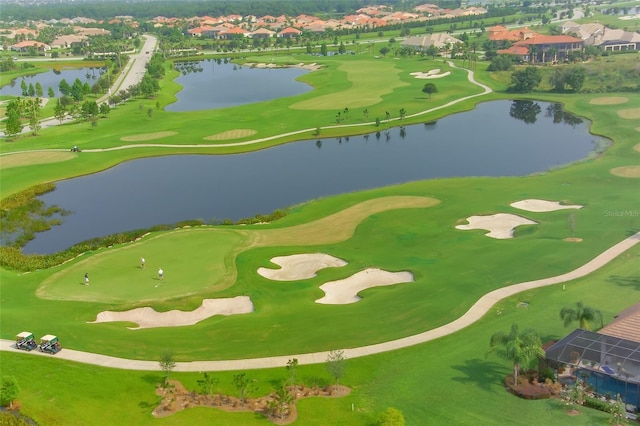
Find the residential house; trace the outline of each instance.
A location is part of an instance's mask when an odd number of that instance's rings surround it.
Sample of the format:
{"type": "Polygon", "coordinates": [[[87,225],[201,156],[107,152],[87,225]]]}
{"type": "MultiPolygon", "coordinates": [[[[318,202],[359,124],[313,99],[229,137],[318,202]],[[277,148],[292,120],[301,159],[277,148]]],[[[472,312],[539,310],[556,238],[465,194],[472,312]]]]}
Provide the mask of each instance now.
{"type": "Polygon", "coordinates": [[[70,48],[74,46],[82,45],[86,44],[87,36],[71,34],[72,35],[66,35],[60,36],[51,42],[51,48],[57,49],[61,49],[70,48]]]}
{"type": "Polygon", "coordinates": [[[619,29],[612,29],[604,28],[602,32],[594,35],[585,40],[585,45],[592,45],[600,48],[606,51],[610,51],[614,52],[632,50],[640,50],[640,33],[626,31],[619,29]]]}
{"type": "Polygon", "coordinates": [[[278,37],[287,38],[295,38],[299,37],[302,33],[302,31],[292,27],[288,27],[278,32],[277,35],[278,37]]]}
{"type": "Polygon", "coordinates": [[[556,369],[559,374],[561,370],[583,380],[598,394],[614,398],[616,393],[620,394],[632,417],[640,405],[640,303],[637,303],[619,314],[612,322],[597,332],[577,329],[561,340],[546,349],[544,364],[556,369]]]}
{"type": "Polygon", "coordinates": [[[273,37],[276,33],[275,31],[270,30],[266,28],[260,28],[250,33],[250,37],[254,39],[268,39],[273,37]]]}
{"type": "Polygon", "coordinates": [[[203,25],[198,27],[187,30],[187,33],[193,37],[208,38],[214,38],[218,36],[218,32],[213,26],[207,25],[203,25]]]}
{"type": "Polygon", "coordinates": [[[584,46],[584,41],[578,38],[566,35],[555,35],[551,36],[543,35],[537,35],[517,42],[507,49],[498,50],[497,53],[503,55],[511,55],[516,56],[521,60],[527,62],[536,62],[559,61],[565,60],[570,52],[575,51],[581,51],[584,46]]]}
{"type": "Polygon", "coordinates": [[[238,27],[234,27],[221,31],[218,33],[218,37],[222,39],[234,39],[240,37],[245,37],[249,36],[250,32],[248,30],[238,27]]]}
{"type": "Polygon", "coordinates": [[[515,29],[509,29],[505,27],[500,25],[496,25],[487,29],[489,36],[489,40],[494,41],[511,42],[515,42],[524,40],[540,35],[527,27],[515,29]]]}
{"type": "Polygon", "coordinates": [[[401,42],[401,46],[411,48],[425,53],[429,47],[434,46],[439,50],[447,49],[454,44],[464,44],[462,41],[446,33],[437,33],[429,35],[408,37],[401,42]]]}
{"type": "Polygon", "coordinates": [[[51,50],[51,46],[47,44],[43,43],[33,40],[25,40],[9,46],[12,51],[25,52],[32,48],[38,51],[42,52],[51,50]]]}

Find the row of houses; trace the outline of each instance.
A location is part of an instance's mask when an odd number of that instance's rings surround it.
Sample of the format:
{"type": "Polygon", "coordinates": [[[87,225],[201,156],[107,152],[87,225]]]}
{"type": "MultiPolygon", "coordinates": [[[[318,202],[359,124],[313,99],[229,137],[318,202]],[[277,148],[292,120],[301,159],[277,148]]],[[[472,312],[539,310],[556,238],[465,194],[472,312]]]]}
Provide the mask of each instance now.
{"type": "MultiPolygon", "coordinates": [[[[264,29],[278,33],[288,28],[293,28],[301,31],[318,32],[324,32],[328,30],[365,28],[371,29],[410,22],[420,22],[435,19],[445,19],[486,14],[487,10],[481,7],[470,6],[465,8],[451,9],[445,9],[433,4],[422,4],[414,8],[413,12],[393,11],[391,7],[383,5],[369,6],[356,10],[354,14],[347,15],[340,19],[332,19],[324,20],[314,16],[303,14],[293,17],[284,15],[276,16],[267,15],[259,17],[252,15],[244,16],[231,14],[226,16],[216,17],[207,16],[184,19],[159,16],[151,20],[155,27],[180,25],[185,23],[195,29],[203,27],[218,28],[222,25],[226,26],[230,24],[239,29],[249,36],[258,29],[264,29]]],[[[195,36],[209,35],[211,29],[192,32],[195,36]]],[[[223,33],[222,29],[217,33],[223,33]]]]}
{"type": "Polygon", "coordinates": [[[102,35],[109,35],[110,31],[100,28],[95,28],[77,27],[74,34],[64,35],[57,37],[54,41],[49,44],[44,43],[31,39],[18,42],[10,45],[10,50],[18,52],[25,52],[32,48],[37,51],[44,52],[54,49],[63,49],[70,48],[76,45],[83,45],[87,44],[89,36],[102,35]]]}
{"type": "Polygon", "coordinates": [[[539,34],[529,28],[511,29],[498,25],[488,29],[489,40],[513,44],[507,48],[498,50],[497,54],[512,55],[525,62],[541,62],[565,60],[570,52],[583,50],[587,46],[594,46],[607,51],[640,50],[640,33],[609,29],[601,24],[585,24],[581,25],[568,21],[561,26],[561,35],[545,35],[539,34]]]}

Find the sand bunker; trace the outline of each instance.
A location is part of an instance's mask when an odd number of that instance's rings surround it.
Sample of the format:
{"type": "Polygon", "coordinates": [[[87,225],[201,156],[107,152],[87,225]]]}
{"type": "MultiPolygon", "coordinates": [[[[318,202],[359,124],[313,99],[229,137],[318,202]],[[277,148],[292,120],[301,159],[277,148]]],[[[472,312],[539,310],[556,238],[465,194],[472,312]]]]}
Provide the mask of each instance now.
{"type": "Polygon", "coordinates": [[[15,167],[30,165],[42,164],[66,161],[77,157],[77,153],[73,153],[69,151],[65,152],[34,152],[20,153],[8,155],[4,155],[0,157],[0,168],[5,169],[15,167]]]}
{"type": "Polygon", "coordinates": [[[248,296],[238,296],[233,298],[217,299],[204,299],[201,306],[193,311],[187,311],[173,310],[166,312],[158,312],[149,307],[137,308],[132,310],[119,312],[113,311],[103,311],[98,314],[96,320],[91,323],[114,322],[130,322],[137,323],[139,327],[127,327],[131,330],[137,329],[161,327],[172,327],[193,325],[203,320],[216,315],[230,315],[250,313],[253,312],[253,304],[248,296]]]}
{"type": "Polygon", "coordinates": [[[638,152],[640,152],[640,143],[639,143],[635,145],[633,149],[638,152]]]}
{"type": "Polygon", "coordinates": [[[618,110],[618,114],[621,118],[626,119],[640,120],[640,108],[632,108],[628,109],[618,110]]]}
{"type": "Polygon", "coordinates": [[[610,173],[616,176],[628,178],[640,178],[640,166],[621,166],[623,167],[618,167],[610,170],[610,173]]]}
{"type": "Polygon", "coordinates": [[[579,209],[583,207],[582,205],[561,205],[560,202],[535,199],[528,199],[526,200],[519,201],[509,204],[513,207],[524,210],[532,212],[546,212],[559,210],[566,209],[579,209]]]}
{"type": "Polygon", "coordinates": [[[517,226],[531,224],[536,224],[537,222],[512,214],[499,213],[499,214],[484,216],[472,216],[466,219],[470,224],[462,225],[457,225],[455,229],[467,230],[484,229],[489,231],[486,236],[498,239],[502,239],[513,238],[513,231],[517,226]]]}
{"type": "Polygon", "coordinates": [[[279,281],[290,281],[310,278],[315,277],[318,270],[331,267],[341,267],[347,265],[347,262],[329,255],[321,253],[316,253],[312,254],[302,254],[272,258],[271,261],[281,267],[281,269],[271,269],[262,267],[257,270],[258,274],[269,279],[279,281]]]}
{"type": "Polygon", "coordinates": [[[442,73],[440,73],[441,69],[433,69],[429,71],[425,73],[426,72],[414,72],[409,74],[415,77],[415,78],[422,79],[428,79],[441,78],[450,75],[449,71],[442,73]]]}
{"type": "Polygon", "coordinates": [[[246,63],[243,65],[255,68],[266,68],[270,69],[279,68],[287,68],[289,67],[294,68],[298,68],[313,71],[317,70],[322,67],[316,63],[307,64],[303,63],[300,63],[292,65],[286,65],[271,63],[246,63]]]}
{"type": "Polygon", "coordinates": [[[121,141],[131,142],[135,142],[152,140],[177,135],[179,132],[171,131],[165,131],[163,132],[159,132],[144,134],[137,135],[127,136],[120,138],[121,141]]]}
{"type": "Polygon", "coordinates": [[[595,105],[608,105],[619,104],[624,103],[628,101],[628,98],[624,97],[598,97],[600,98],[595,98],[590,100],[589,103],[595,105]]]}
{"type": "Polygon", "coordinates": [[[379,269],[371,268],[357,273],[346,279],[324,283],[320,288],[326,294],[323,298],[316,300],[316,303],[323,304],[348,304],[357,302],[362,299],[357,294],[361,291],[371,287],[386,286],[401,283],[414,282],[413,273],[406,271],[393,273],[379,269]]]}
{"type": "Polygon", "coordinates": [[[257,133],[257,130],[247,129],[234,129],[205,137],[202,139],[207,140],[222,140],[235,139],[244,137],[251,136],[257,133]]]}

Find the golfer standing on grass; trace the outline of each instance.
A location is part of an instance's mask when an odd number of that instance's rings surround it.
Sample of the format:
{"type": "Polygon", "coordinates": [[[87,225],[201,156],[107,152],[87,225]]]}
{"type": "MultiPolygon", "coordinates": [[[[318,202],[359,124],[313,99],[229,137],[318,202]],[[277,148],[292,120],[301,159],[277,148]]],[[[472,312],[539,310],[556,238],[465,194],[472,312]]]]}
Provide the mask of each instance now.
{"type": "Polygon", "coordinates": [[[141,257],[141,269],[145,269],[145,261],[144,257],[141,257]]]}
{"type": "MultiPolygon", "coordinates": [[[[158,271],[158,277],[159,281],[163,281],[163,272],[162,268],[159,268],[158,271]]],[[[160,282],[159,282],[154,286],[157,288],[159,286],[160,282]]]]}
{"type": "Polygon", "coordinates": [[[84,276],[85,286],[88,286],[89,284],[89,276],[87,271],[84,276]]]}

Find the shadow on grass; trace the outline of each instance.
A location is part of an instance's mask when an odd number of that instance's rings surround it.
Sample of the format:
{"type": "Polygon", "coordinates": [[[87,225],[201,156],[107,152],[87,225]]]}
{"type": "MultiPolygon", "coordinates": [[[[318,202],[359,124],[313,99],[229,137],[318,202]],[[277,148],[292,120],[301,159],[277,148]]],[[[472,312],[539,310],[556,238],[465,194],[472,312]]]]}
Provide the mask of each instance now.
{"type": "Polygon", "coordinates": [[[635,289],[640,291],[640,277],[630,277],[626,276],[612,275],[606,280],[609,282],[613,282],[613,283],[623,287],[635,287],[635,289]]]}
{"type": "Polygon", "coordinates": [[[305,384],[307,386],[312,387],[316,386],[319,388],[323,388],[329,385],[330,383],[328,379],[327,378],[312,376],[306,376],[301,378],[300,382],[305,384]]]}
{"type": "Polygon", "coordinates": [[[145,383],[154,385],[162,383],[163,380],[161,375],[148,374],[141,376],[142,381],[146,382],[145,383]]]}
{"type": "Polygon", "coordinates": [[[138,402],[138,406],[145,412],[150,411],[148,410],[152,411],[159,405],[159,401],[150,402],[144,401],[138,402]]]}
{"type": "Polygon", "coordinates": [[[453,377],[452,380],[465,384],[475,384],[479,387],[485,390],[491,390],[492,384],[501,383],[502,379],[506,376],[505,366],[495,362],[478,359],[472,359],[465,361],[464,365],[455,365],[451,367],[463,373],[463,377],[453,377]]]}

